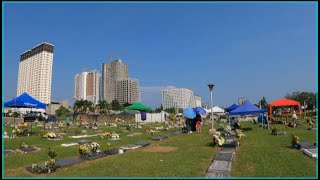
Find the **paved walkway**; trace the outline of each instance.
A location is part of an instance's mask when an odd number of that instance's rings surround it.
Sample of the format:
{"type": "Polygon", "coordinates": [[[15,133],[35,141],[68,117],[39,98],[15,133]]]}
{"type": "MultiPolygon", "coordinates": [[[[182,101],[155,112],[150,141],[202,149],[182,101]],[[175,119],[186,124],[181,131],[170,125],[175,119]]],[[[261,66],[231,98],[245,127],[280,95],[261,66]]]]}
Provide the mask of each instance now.
{"type": "Polygon", "coordinates": [[[230,177],[231,172],[232,162],[235,156],[236,149],[238,145],[238,142],[234,139],[236,139],[236,135],[234,131],[233,131],[229,137],[226,137],[226,140],[221,149],[216,155],[213,160],[212,164],[209,167],[205,176],[207,178],[217,178],[230,177]]]}

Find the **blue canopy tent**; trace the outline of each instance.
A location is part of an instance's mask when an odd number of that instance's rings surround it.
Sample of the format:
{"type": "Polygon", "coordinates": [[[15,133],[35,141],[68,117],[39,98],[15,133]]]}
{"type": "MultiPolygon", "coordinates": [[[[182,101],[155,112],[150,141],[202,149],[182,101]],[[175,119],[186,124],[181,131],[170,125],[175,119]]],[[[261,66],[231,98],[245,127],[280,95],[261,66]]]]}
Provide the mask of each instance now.
{"type": "Polygon", "coordinates": [[[238,105],[234,104],[233,104],[227,108],[225,108],[225,111],[229,112],[239,107],[238,105]]]}
{"type": "MultiPolygon", "coordinates": [[[[13,99],[4,103],[4,107],[24,108],[29,108],[44,109],[46,108],[46,104],[39,101],[35,99],[25,92],[16,98],[13,99]]],[[[14,127],[15,125],[15,117],[14,119],[14,127]]]]}
{"type": "Polygon", "coordinates": [[[254,105],[253,105],[247,100],[246,102],[237,108],[229,112],[229,113],[231,116],[236,115],[241,115],[258,114],[262,114],[267,112],[267,110],[265,109],[261,109],[257,107],[254,105]]]}
{"type": "Polygon", "coordinates": [[[39,101],[35,99],[28,94],[26,93],[24,93],[22,94],[16,98],[13,99],[4,103],[4,107],[8,107],[23,108],[31,108],[44,109],[46,108],[46,104],[39,101]]]}

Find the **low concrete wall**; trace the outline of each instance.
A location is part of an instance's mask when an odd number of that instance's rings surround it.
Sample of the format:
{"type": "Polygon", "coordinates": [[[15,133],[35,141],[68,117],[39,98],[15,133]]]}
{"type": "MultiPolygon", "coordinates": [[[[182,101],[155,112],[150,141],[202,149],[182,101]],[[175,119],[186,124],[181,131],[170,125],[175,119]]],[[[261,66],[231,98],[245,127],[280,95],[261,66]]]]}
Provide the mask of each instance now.
{"type": "Polygon", "coordinates": [[[23,123],[24,122],[23,118],[18,118],[8,117],[4,117],[4,123],[14,123],[15,120],[15,123],[23,123]]]}

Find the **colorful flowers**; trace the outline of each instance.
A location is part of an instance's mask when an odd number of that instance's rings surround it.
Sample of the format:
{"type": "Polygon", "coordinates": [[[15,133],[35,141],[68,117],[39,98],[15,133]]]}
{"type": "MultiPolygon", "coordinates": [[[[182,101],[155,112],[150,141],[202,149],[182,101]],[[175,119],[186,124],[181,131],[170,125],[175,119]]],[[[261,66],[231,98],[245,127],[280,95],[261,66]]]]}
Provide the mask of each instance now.
{"type": "Polygon", "coordinates": [[[92,142],[90,146],[92,152],[97,152],[97,151],[100,146],[98,143],[94,142],[92,142]]]}
{"type": "Polygon", "coordinates": [[[57,137],[55,133],[53,132],[48,132],[42,136],[44,137],[42,138],[56,138],[57,137]]]}
{"type": "Polygon", "coordinates": [[[86,156],[90,153],[89,148],[87,144],[83,144],[79,146],[79,154],[82,156],[86,156]]]}

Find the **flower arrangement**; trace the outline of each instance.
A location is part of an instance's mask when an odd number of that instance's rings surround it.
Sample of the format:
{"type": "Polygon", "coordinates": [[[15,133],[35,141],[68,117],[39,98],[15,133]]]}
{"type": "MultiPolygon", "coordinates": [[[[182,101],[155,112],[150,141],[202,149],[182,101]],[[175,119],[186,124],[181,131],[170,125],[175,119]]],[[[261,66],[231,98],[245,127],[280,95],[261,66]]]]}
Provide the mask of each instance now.
{"type": "Polygon", "coordinates": [[[110,136],[112,136],[110,132],[105,132],[107,133],[104,133],[100,135],[101,139],[107,139],[112,137],[110,136]]]}
{"type": "Polygon", "coordinates": [[[98,143],[94,142],[92,142],[90,146],[91,152],[96,153],[97,151],[100,146],[98,143]]]}
{"type": "Polygon", "coordinates": [[[53,132],[48,132],[42,136],[44,137],[42,138],[56,138],[57,137],[55,133],[53,132]]]}
{"type": "Polygon", "coordinates": [[[220,132],[218,130],[213,136],[213,143],[214,145],[219,144],[217,145],[222,146],[225,141],[224,137],[222,137],[220,132]]]}
{"type": "Polygon", "coordinates": [[[111,137],[112,139],[116,139],[120,138],[119,134],[118,134],[114,132],[112,132],[111,137]]]}
{"type": "Polygon", "coordinates": [[[21,134],[22,131],[18,128],[16,128],[12,130],[13,135],[14,134],[18,134],[16,135],[21,134]]]}
{"type": "Polygon", "coordinates": [[[245,136],[245,135],[241,129],[236,129],[236,134],[238,138],[241,138],[245,136]]]}
{"type": "Polygon", "coordinates": [[[300,142],[300,138],[298,136],[294,135],[292,135],[292,137],[291,142],[292,140],[292,145],[298,144],[300,142]]]}
{"type": "Polygon", "coordinates": [[[112,127],[118,127],[117,124],[113,123],[110,123],[109,126],[112,127]]]}
{"type": "Polygon", "coordinates": [[[24,141],[23,140],[20,144],[20,148],[23,149],[29,147],[28,144],[24,141]]]}
{"type": "Polygon", "coordinates": [[[81,156],[85,156],[89,155],[90,151],[89,150],[88,144],[83,144],[79,146],[79,153],[81,156]]]}

